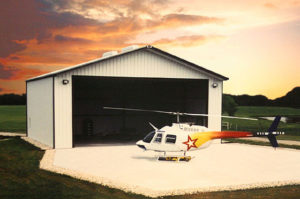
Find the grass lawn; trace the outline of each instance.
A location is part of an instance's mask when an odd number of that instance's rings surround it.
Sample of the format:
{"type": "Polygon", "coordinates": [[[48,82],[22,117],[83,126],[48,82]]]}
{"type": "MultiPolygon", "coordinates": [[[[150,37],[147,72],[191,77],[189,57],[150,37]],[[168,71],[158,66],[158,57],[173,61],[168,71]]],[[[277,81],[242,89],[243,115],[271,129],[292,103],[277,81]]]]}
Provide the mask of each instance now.
{"type": "MultiPolygon", "coordinates": [[[[39,162],[45,152],[18,138],[9,138],[6,140],[0,140],[0,199],[12,199],[16,198],[29,199],[41,198],[45,199],[49,198],[54,199],[62,198],[66,199],[70,198],[109,199],[145,199],[145,196],[127,193],[117,189],[114,189],[88,182],[79,180],[63,175],[57,174],[39,169],[39,162]]],[[[225,191],[219,192],[201,193],[189,195],[163,197],[161,198],[176,199],[194,199],[198,198],[209,199],[229,199],[252,198],[277,199],[286,198],[284,199],[300,198],[300,185],[290,185],[292,186],[287,186],[236,191],[225,191]]]]}
{"type": "Polygon", "coordinates": [[[278,115],[285,116],[300,116],[300,109],[291,108],[287,107],[278,107],[260,106],[239,106],[237,111],[235,114],[235,116],[242,116],[255,117],[274,116],[278,115]]]}
{"type": "Polygon", "coordinates": [[[45,199],[49,198],[53,199],[70,198],[80,198],[89,199],[96,198],[119,199],[127,199],[132,198],[141,199],[146,197],[140,195],[130,194],[124,192],[120,190],[114,189],[88,182],[79,180],[66,176],[53,173],[39,169],[39,162],[45,152],[18,138],[11,138],[8,140],[0,141],[0,199],[11,199],[18,198],[27,199],[41,198],[45,199]]]}
{"type": "MultiPolygon", "coordinates": [[[[300,109],[291,108],[283,107],[268,107],[248,106],[239,106],[235,116],[246,117],[250,117],[257,118],[255,117],[273,116],[277,115],[286,116],[300,116],[300,109]]],[[[223,118],[222,121],[225,122],[229,122],[231,125],[230,130],[237,130],[257,132],[258,131],[267,131],[272,122],[273,121],[263,120],[261,119],[257,121],[253,121],[233,119],[223,118]]],[[[296,140],[300,141],[300,123],[286,123],[280,122],[277,131],[284,131],[286,134],[282,136],[277,136],[278,139],[292,140],[296,140]]],[[[227,130],[224,127],[223,130],[227,130]]]]}
{"type": "Polygon", "coordinates": [[[26,106],[22,105],[19,105],[3,106],[1,104],[0,109],[0,133],[1,131],[6,132],[16,132],[25,133],[26,131],[26,106]]]}

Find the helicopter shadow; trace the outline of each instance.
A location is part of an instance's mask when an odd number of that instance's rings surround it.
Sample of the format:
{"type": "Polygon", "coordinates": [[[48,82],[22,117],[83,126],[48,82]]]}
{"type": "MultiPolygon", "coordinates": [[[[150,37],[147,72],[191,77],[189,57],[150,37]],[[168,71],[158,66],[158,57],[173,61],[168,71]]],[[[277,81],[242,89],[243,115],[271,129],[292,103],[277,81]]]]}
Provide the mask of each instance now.
{"type": "Polygon", "coordinates": [[[153,161],[157,161],[157,157],[142,156],[131,156],[132,159],[143,160],[153,161]]]}

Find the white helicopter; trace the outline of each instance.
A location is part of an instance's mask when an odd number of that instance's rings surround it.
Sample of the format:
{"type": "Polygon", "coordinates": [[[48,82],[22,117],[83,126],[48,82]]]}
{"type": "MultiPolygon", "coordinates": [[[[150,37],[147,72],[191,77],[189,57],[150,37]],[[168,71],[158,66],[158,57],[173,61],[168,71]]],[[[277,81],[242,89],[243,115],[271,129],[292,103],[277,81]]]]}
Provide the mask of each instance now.
{"type": "Polygon", "coordinates": [[[156,128],[153,124],[149,123],[153,128],[154,130],[145,136],[143,140],[140,140],[135,144],[139,147],[145,150],[150,150],[158,152],[164,152],[164,156],[160,156],[157,160],[174,161],[187,161],[191,160],[191,156],[186,156],[186,152],[191,151],[197,150],[205,148],[209,145],[210,141],[214,139],[231,138],[252,137],[263,136],[267,136],[270,142],[273,147],[279,147],[275,136],[278,135],[284,134],[284,132],[275,132],[282,116],[276,116],[272,124],[267,132],[257,132],[255,133],[243,131],[215,131],[211,130],[204,126],[190,124],[188,123],[180,123],[179,119],[181,115],[182,116],[210,116],[228,118],[250,120],[258,120],[253,118],[238,117],[228,116],[221,116],[205,114],[186,113],[176,112],[172,112],[153,110],[136,109],[128,108],[104,107],[104,109],[134,111],[148,112],[152,112],[173,115],[177,115],[177,123],[173,123],[172,126],[165,126],[160,129],[156,128]],[[166,152],[183,152],[183,156],[166,156],[166,152]]]}

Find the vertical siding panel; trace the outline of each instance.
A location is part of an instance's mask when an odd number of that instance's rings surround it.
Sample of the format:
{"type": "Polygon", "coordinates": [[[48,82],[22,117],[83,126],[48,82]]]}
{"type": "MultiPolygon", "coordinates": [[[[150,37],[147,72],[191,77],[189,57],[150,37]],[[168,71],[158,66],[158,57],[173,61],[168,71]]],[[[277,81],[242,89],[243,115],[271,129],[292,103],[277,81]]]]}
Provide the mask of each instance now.
{"type": "MultiPolygon", "coordinates": [[[[221,115],[222,109],[221,105],[222,103],[222,95],[223,85],[222,81],[219,81],[212,78],[209,78],[208,89],[209,89],[208,94],[209,94],[208,99],[209,99],[208,104],[208,114],[213,115],[221,115]],[[215,88],[214,88],[211,86],[214,82],[218,84],[219,85],[215,88]],[[215,100],[210,100],[213,99],[215,100]]],[[[209,117],[208,120],[208,128],[218,131],[221,130],[221,117],[209,117]]]]}
{"type": "Polygon", "coordinates": [[[91,75],[95,76],[97,74],[96,71],[96,65],[98,64],[93,64],[93,70],[91,75]]]}
{"type": "Polygon", "coordinates": [[[95,75],[98,76],[100,75],[99,70],[101,66],[100,67],[100,63],[96,63],[98,64],[95,64],[95,75]]]}
{"type": "Polygon", "coordinates": [[[80,73],[86,76],[88,75],[87,72],[87,68],[91,68],[89,67],[83,67],[80,69],[80,73]]]}
{"type": "Polygon", "coordinates": [[[98,69],[98,73],[100,76],[104,76],[104,75],[106,68],[105,63],[106,65],[106,61],[105,61],[101,63],[99,63],[98,69]]]}
{"type": "Polygon", "coordinates": [[[107,71],[113,75],[111,76],[113,76],[117,75],[115,73],[115,66],[113,60],[109,60],[108,66],[109,64],[108,70],[110,71],[107,71]],[[110,68],[111,66],[111,70],[110,68]]]}
{"type": "Polygon", "coordinates": [[[105,69],[104,73],[105,71],[105,75],[106,77],[108,73],[109,75],[108,67],[109,69],[108,64],[109,66],[109,61],[105,61],[105,69]]]}
{"type": "Polygon", "coordinates": [[[126,67],[128,71],[128,75],[138,74],[136,73],[138,73],[138,68],[134,67],[133,61],[130,62],[129,60],[132,60],[133,55],[129,55],[131,56],[126,56],[125,61],[126,59],[126,67]]]}
{"type": "MultiPolygon", "coordinates": [[[[140,56],[141,62],[141,63],[140,67],[144,68],[145,71],[146,69],[145,70],[146,66],[145,54],[146,53],[142,52],[140,54],[141,58],[140,56]]],[[[153,71],[150,73],[153,74],[153,71]]]]}
{"type": "Polygon", "coordinates": [[[72,87],[71,74],[73,74],[68,72],[63,74],[55,76],[55,136],[56,148],[72,148],[72,87]],[[68,79],[70,84],[64,85],[61,83],[63,79],[68,79]]]}
{"type": "Polygon", "coordinates": [[[47,145],[53,148],[53,88],[53,80],[52,76],[47,78],[41,79],[33,81],[27,82],[27,118],[28,116],[27,123],[27,136],[47,145]]]}
{"type": "MultiPolygon", "coordinates": [[[[139,53],[138,56],[139,56],[138,59],[138,63],[139,61],[138,65],[140,65],[138,67],[142,69],[143,73],[143,76],[146,77],[145,74],[145,73],[147,70],[147,68],[145,64],[144,63],[144,54],[143,53],[139,53]]],[[[150,75],[152,74],[151,69],[149,74],[148,72],[149,76],[150,75]]]]}
{"type": "Polygon", "coordinates": [[[123,70],[122,66],[120,64],[120,57],[119,57],[115,59],[117,68],[116,67],[117,71],[117,75],[120,76],[122,75],[120,74],[124,74],[122,70],[123,70]]]}
{"type": "Polygon", "coordinates": [[[100,69],[101,73],[100,71],[101,75],[106,76],[107,72],[107,61],[106,61],[102,63],[102,68],[100,69]]]}
{"type": "Polygon", "coordinates": [[[122,73],[123,75],[122,76],[128,77],[131,72],[129,68],[127,66],[127,56],[123,56],[120,60],[120,62],[122,69],[122,73]]]}

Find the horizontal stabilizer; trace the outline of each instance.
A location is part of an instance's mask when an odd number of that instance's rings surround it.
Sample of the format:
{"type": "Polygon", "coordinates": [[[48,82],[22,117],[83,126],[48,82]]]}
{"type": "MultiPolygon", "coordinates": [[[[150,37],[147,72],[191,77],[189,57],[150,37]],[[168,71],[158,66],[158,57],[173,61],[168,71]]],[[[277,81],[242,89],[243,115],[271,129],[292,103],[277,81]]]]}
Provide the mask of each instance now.
{"type": "Polygon", "coordinates": [[[277,128],[281,118],[281,116],[276,116],[274,120],[268,130],[268,132],[257,132],[257,133],[253,135],[258,137],[263,136],[267,136],[270,142],[270,143],[273,147],[277,147],[279,146],[277,140],[275,136],[280,135],[284,135],[284,132],[276,132],[277,128]]]}

